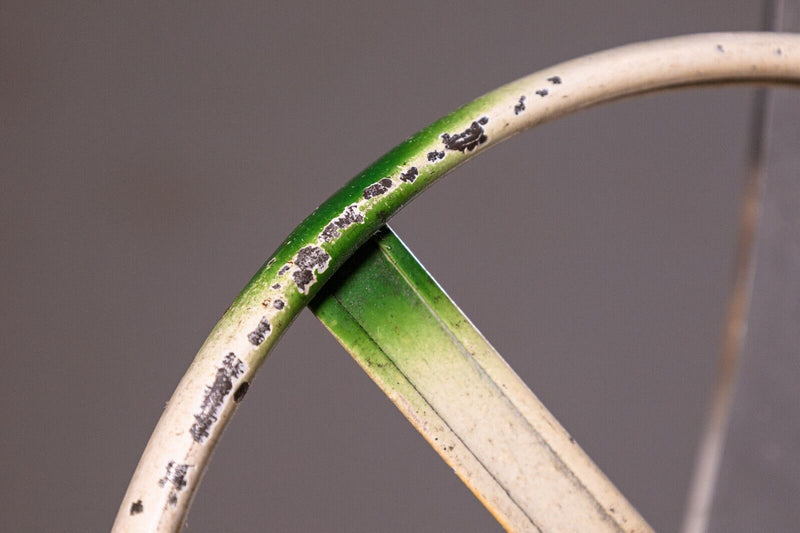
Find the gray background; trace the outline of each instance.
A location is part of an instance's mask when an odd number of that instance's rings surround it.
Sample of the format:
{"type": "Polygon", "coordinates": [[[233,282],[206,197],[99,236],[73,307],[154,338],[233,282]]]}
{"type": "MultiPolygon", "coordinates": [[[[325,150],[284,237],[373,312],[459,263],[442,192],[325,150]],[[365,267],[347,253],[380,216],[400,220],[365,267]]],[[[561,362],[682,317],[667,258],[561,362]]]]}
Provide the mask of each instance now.
{"type": "MultiPolygon", "coordinates": [[[[439,116],[497,86],[555,62],[627,42],[702,31],[761,29],[762,2],[721,0],[714,2],[443,2],[342,4],[326,2],[203,4],[52,3],[4,2],[0,6],[0,373],[0,508],[7,531],[100,531],[109,529],[131,473],[168,396],[215,321],[275,246],[315,206],[378,156],[439,116]]],[[[713,370],[731,271],[754,90],[729,88],[654,95],[589,110],[514,138],[458,170],[399,214],[391,224],[483,332],[656,529],[673,532],[679,525],[713,370]]],[[[189,516],[189,531],[497,531],[492,518],[307,311],[275,350],[226,433],[189,516]]]]}

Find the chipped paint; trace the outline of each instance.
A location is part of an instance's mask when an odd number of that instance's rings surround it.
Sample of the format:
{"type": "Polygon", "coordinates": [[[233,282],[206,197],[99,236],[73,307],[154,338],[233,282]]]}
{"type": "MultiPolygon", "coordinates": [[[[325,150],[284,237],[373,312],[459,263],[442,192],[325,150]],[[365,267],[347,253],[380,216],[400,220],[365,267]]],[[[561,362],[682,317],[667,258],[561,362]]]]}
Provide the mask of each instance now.
{"type": "Polygon", "coordinates": [[[563,83],[560,77],[558,76],[554,76],[547,78],[547,82],[548,81],[555,85],[563,83]]]}
{"type": "Polygon", "coordinates": [[[444,159],[445,155],[445,152],[441,151],[433,150],[427,154],[427,160],[432,163],[437,161],[438,160],[444,159]]]}
{"type": "Polygon", "coordinates": [[[276,283],[272,285],[271,288],[275,290],[279,290],[281,287],[282,286],[278,283],[276,283]]]}
{"type": "MultiPolygon", "coordinates": [[[[178,463],[171,460],[167,463],[165,475],[158,481],[158,485],[162,488],[169,485],[170,489],[167,500],[170,505],[176,506],[178,502],[178,494],[187,486],[187,477],[188,471],[191,465],[178,463]]],[[[130,513],[133,514],[133,508],[130,513]]]]}
{"type": "MultiPolygon", "coordinates": [[[[341,231],[354,224],[364,222],[364,218],[358,208],[358,204],[351,204],[345,208],[342,214],[329,223],[324,229],[320,235],[321,241],[329,242],[339,237],[341,233],[341,231]]],[[[366,190],[364,194],[366,198],[366,190]]]]}
{"type": "Polygon", "coordinates": [[[400,180],[409,183],[413,183],[419,175],[418,169],[412,165],[406,172],[400,174],[400,180]]]}
{"type": "Polygon", "coordinates": [[[514,107],[514,115],[518,115],[526,109],[525,103],[526,97],[523,95],[519,97],[518,102],[514,107]]]}
{"type": "Polygon", "coordinates": [[[298,251],[294,264],[300,268],[317,268],[321,271],[324,271],[330,258],[330,256],[321,248],[317,246],[306,246],[298,251]]]}
{"type": "Polygon", "coordinates": [[[213,382],[205,388],[205,393],[200,408],[200,412],[194,415],[195,422],[189,430],[194,441],[201,444],[209,437],[212,426],[216,423],[225,398],[230,392],[233,387],[234,380],[242,375],[246,369],[246,364],[231,352],[223,358],[221,366],[217,368],[216,374],[213,382]]]}
{"type": "Polygon", "coordinates": [[[548,89],[544,88],[537,90],[534,92],[541,97],[544,97],[548,95],[549,93],[548,89]]]}
{"type": "Polygon", "coordinates": [[[380,180],[376,183],[369,186],[364,189],[363,194],[363,199],[370,199],[384,194],[392,187],[393,183],[391,179],[387,177],[380,180]]]}
{"type": "Polygon", "coordinates": [[[248,339],[250,343],[256,346],[260,345],[271,332],[271,325],[267,317],[262,317],[254,330],[248,334],[248,339]]]}
{"type": "Polygon", "coordinates": [[[289,264],[285,264],[285,265],[281,267],[281,268],[278,272],[279,277],[289,271],[291,267],[289,264]]]}
{"type": "Polygon", "coordinates": [[[141,499],[139,499],[131,504],[130,511],[130,515],[134,515],[142,513],[144,509],[143,504],[141,499]]]}
{"type": "Polygon", "coordinates": [[[278,299],[273,302],[273,306],[275,309],[280,310],[284,309],[285,303],[283,300],[278,299]]]}
{"type": "Polygon", "coordinates": [[[445,133],[441,135],[442,140],[448,150],[458,151],[463,152],[467,151],[471,152],[479,145],[485,143],[488,139],[482,126],[488,123],[488,117],[484,116],[477,120],[472,122],[470,126],[460,133],[452,135],[445,133]]]}
{"type": "Polygon", "coordinates": [[[316,277],[313,271],[324,272],[327,268],[331,256],[319,246],[309,245],[299,250],[297,254],[294,262],[296,270],[294,271],[292,276],[298,289],[302,293],[307,293],[307,288],[316,281],[316,277]]]}

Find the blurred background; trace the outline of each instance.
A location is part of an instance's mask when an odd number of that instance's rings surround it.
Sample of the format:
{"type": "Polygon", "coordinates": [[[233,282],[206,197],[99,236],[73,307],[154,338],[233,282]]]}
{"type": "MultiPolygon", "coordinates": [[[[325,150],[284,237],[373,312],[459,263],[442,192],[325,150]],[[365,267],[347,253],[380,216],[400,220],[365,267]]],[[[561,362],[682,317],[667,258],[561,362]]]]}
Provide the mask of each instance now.
{"type": "MultiPolygon", "coordinates": [[[[665,2],[310,2],[153,3],[5,2],[0,5],[0,389],[0,506],[6,531],[102,531],[110,528],[131,474],[166,401],[214,323],[268,255],[306,214],[379,155],[443,114],[502,84],[565,59],[630,42],[695,32],[763,29],[764,7],[761,1],[665,2]]],[[[738,87],[657,94],[592,109],[522,134],[463,166],[396,216],[390,224],[456,301],[575,438],[657,530],[674,531],[679,527],[715,366],[732,271],[741,194],[746,175],[755,88],[738,87]],[[475,282],[488,271],[501,275],[475,282]]],[[[188,531],[497,531],[500,527],[309,312],[304,312],[266,363],[220,445],[189,515],[188,531]]]]}

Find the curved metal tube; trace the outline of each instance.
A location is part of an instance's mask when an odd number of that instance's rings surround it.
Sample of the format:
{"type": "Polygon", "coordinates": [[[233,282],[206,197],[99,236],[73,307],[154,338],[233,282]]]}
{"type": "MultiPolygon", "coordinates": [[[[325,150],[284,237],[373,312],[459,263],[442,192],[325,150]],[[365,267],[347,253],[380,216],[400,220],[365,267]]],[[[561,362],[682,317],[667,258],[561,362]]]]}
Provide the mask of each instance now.
{"type": "Polygon", "coordinates": [[[179,531],[217,441],[266,356],[295,317],[344,261],[397,211],[428,186],[467,159],[521,131],[585,107],[627,96],[673,87],[730,82],[778,83],[800,84],[800,35],[771,33],[720,33],[685,36],[625,46],[555,65],[494,90],[432,124],[386,154],[323,203],[293,231],[246,286],[213,329],[175,391],[159,421],[142,456],[117,515],[113,531],[179,531]]]}

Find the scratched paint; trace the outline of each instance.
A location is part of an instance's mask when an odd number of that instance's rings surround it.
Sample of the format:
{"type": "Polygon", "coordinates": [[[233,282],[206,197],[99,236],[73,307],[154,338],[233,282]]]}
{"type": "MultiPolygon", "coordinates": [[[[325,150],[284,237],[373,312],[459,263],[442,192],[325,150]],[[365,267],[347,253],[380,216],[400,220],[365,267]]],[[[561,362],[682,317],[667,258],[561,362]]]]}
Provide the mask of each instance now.
{"type": "Polygon", "coordinates": [[[206,386],[202,401],[199,410],[194,416],[194,422],[191,426],[189,432],[193,440],[198,443],[202,443],[209,437],[211,429],[218,420],[218,416],[225,400],[231,390],[236,379],[243,375],[248,366],[232,352],[225,356],[217,370],[212,383],[206,386]]]}
{"type": "Polygon", "coordinates": [[[178,463],[172,460],[166,465],[165,474],[158,482],[159,487],[166,487],[168,490],[167,503],[173,507],[177,505],[179,494],[187,487],[187,476],[191,465],[178,463]]]}

